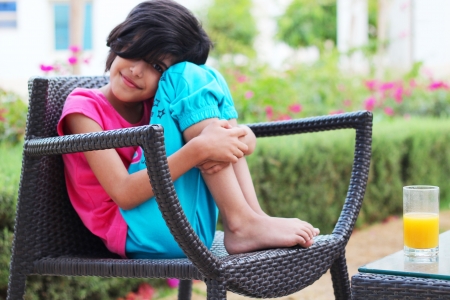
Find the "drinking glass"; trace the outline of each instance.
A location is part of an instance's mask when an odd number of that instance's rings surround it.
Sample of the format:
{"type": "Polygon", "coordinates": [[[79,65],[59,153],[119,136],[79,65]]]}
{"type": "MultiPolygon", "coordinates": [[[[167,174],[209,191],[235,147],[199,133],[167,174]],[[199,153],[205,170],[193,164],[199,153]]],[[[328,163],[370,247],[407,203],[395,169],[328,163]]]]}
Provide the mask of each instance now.
{"type": "Polygon", "coordinates": [[[438,258],[439,246],[439,187],[435,186],[417,185],[413,186],[407,186],[403,187],[403,214],[404,236],[404,252],[406,257],[417,259],[422,259],[432,261],[438,258]]]}

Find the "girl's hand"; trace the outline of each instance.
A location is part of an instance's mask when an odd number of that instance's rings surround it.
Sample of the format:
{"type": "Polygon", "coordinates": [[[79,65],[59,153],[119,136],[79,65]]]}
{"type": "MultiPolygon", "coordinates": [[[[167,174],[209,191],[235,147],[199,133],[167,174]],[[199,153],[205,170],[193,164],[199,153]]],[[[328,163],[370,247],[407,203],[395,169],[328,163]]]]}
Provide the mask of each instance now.
{"type": "Polygon", "coordinates": [[[242,136],[239,138],[241,142],[245,143],[248,147],[248,149],[244,154],[248,156],[254,152],[256,145],[256,137],[252,130],[247,126],[245,125],[236,125],[239,127],[245,130],[247,134],[244,136],[242,136]]]}
{"type": "Polygon", "coordinates": [[[238,127],[233,127],[227,120],[208,119],[196,124],[185,130],[184,135],[186,141],[190,141],[192,139],[196,139],[198,144],[202,146],[198,150],[204,158],[199,166],[208,161],[213,161],[231,163],[236,163],[249,149],[247,145],[240,140],[240,138],[244,137],[247,133],[245,129],[238,127]]]}

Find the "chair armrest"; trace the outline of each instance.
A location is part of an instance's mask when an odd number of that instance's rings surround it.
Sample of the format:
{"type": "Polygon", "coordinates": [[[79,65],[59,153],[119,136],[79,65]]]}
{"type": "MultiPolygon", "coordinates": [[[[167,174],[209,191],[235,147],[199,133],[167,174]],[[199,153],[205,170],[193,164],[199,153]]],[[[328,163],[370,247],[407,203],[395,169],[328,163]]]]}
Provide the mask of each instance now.
{"type": "Polygon", "coordinates": [[[130,128],[82,134],[78,134],[56,137],[27,139],[24,144],[24,154],[28,156],[35,156],[55,155],[133,146],[139,145],[143,148],[146,159],[147,170],[155,197],[159,208],[173,236],[186,255],[205,277],[216,278],[219,274],[219,261],[202,242],[190,225],[182,209],[175,191],[169,170],[167,160],[162,125],[148,125],[130,128]]]}
{"type": "Polygon", "coordinates": [[[347,242],[352,232],[361,207],[367,184],[371,155],[372,133],[372,113],[367,111],[356,111],[358,112],[345,113],[341,114],[315,117],[285,121],[248,124],[257,137],[264,137],[313,132],[352,128],[356,130],[355,150],[351,176],[347,195],[341,213],[332,233],[342,236],[347,242]]]}
{"type": "Polygon", "coordinates": [[[304,133],[316,132],[332,130],[353,128],[356,129],[362,126],[372,126],[372,113],[367,111],[359,111],[353,112],[332,115],[328,115],[313,117],[283,121],[277,121],[247,124],[250,127],[257,137],[265,137],[304,133]]]}
{"type": "Polygon", "coordinates": [[[147,125],[136,127],[89,133],[68,135],[44,138],[33,138],[25,140],[24,145],[24,154],[31,156],[57,155],[89,151],[109,149],[141,145],[146,138],[152,138],[156,131],[162,130],[161,126],[157,125],[147,125]]]}

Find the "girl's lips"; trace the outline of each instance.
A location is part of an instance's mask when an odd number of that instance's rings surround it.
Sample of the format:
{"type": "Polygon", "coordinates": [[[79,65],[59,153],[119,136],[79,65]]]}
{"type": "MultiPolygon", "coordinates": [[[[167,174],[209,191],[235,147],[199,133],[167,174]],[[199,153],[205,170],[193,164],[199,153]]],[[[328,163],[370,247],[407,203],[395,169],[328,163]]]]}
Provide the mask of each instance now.
{"type": "Polygon", "coordinates": [[[131,88],[135,88],[139,89],[141,88],[130,79],[127,77],[123,75],[122,74],[122,78],[125,84],[126,85],[131,88]]]}

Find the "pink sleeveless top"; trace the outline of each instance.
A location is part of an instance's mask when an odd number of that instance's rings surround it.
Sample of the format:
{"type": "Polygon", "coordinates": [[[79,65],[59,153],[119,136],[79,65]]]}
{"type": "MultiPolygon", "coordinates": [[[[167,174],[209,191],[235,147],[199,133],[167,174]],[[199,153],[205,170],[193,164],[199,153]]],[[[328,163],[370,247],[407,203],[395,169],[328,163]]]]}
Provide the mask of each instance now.
{"type": "MultiPolygon", "coordinates": [[[[102,187],[89,166],[83,152],[63,155],[65,170],[65,176],[68,194],[74,208],[87,228],[94,234],[100,237],[110,251],[125,257],[125,247],[127,232],[127,226],[119,210],[118,206],[109,196],[102,187]]],[[[144,114],[140,122],[132,124],[125,120],[112,106],[99,89],[85,89],[77,88],[69,95],[65,103],[62,115],[58,123],[57,129],[58,135],[64,135],[63,128],[64,119],[68,114],[77,113],[85,115],[98,123],[103,130],[119,129],[149,124],[152,101],[144,101],[144,114]]],[[[116,150],[127,169],[132,161],[133,155],[137,147],[117,148],[116,150]]]]}

